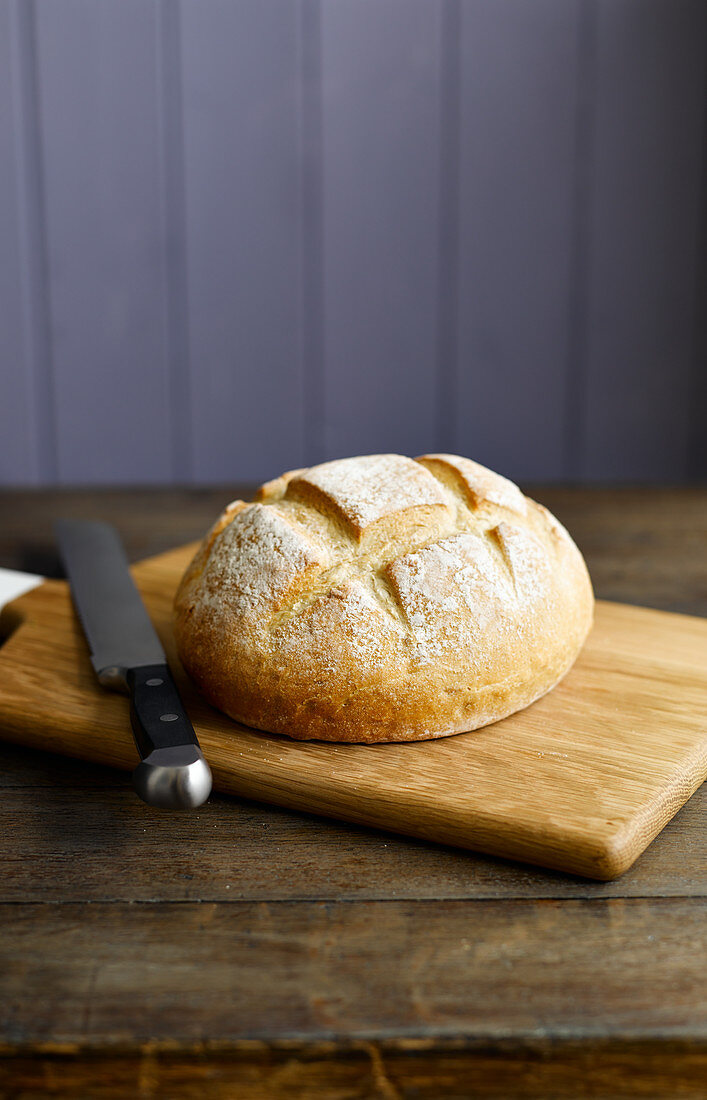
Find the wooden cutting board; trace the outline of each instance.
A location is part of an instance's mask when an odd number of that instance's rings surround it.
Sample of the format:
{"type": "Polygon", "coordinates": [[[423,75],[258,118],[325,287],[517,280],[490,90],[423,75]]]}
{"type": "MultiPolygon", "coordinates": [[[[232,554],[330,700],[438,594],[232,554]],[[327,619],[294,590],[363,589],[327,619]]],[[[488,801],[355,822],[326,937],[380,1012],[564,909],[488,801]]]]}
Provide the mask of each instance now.
{"type": "MultiPolygon", "coordinates": [[[[171,598],[196,543],[136,565],[134,574],[164,644],[203,749],[212,767],[216,790],[601,879],[615,878],[629,867],[707,776],[707,620],[599,601],[595,627],[575,667],[556,690],[524,711],[479,731],[438,740],[399,745],[340,745],[295,741],[250,730],[221,715],[198,696],[177,663],[170,626],[171,598]]],[[[48,581],[6,607],[1,624],[9,636],[0,650],[0,736],[30,746],[132,770],[137,760],[129,724],[127,699],[98,688],[65,582],[48,581]]]]}

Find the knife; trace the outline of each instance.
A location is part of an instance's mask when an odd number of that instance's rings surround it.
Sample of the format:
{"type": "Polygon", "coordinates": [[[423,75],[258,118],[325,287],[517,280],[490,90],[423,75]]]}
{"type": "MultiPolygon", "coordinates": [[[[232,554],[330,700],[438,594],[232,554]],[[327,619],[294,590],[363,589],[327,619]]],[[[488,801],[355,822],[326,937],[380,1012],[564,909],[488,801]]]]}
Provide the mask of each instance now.
{"type": "Polygon", "coordinates": [[[141,760],[133,774],[133,785],[138,795],[150,805],[169,809],[197,808],[209,797],[213,779],[168,667],[166,656],[130,573],[125,553],[116,530],[104,522],[60,520],[54,527],[69,581],[74,605],[90,647],[92,663],[101,686],[129,694],[132,731],[141,760]]]}

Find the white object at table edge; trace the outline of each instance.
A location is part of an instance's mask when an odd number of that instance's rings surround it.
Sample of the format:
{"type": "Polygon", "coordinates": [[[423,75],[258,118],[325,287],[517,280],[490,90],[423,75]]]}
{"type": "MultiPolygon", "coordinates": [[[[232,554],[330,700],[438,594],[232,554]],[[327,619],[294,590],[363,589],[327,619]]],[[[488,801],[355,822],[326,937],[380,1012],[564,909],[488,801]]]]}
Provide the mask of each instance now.
{"type": "Polygon", "coordinates": [[[8,603],[43,583],[44,577],[20,571],[12,570],[0,567],[0,610],[8,603]]]}

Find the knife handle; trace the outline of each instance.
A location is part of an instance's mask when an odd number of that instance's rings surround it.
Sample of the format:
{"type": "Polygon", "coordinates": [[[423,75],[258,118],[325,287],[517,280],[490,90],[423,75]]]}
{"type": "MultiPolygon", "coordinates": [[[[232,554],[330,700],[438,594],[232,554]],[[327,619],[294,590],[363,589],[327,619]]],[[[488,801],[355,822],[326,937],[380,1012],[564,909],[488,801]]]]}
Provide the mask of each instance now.
{"type": "Polygon", "coordinates": [[[184,809],[199,806],[208,798],[212,783],[211,772],[200,750],[197,738],[167,664],[157,664],[127,670],[126,678],[130,699],[130,718],[135,741],[142,760],[133,774],[134,787],[144,801],[161,808],[184,809]]]}

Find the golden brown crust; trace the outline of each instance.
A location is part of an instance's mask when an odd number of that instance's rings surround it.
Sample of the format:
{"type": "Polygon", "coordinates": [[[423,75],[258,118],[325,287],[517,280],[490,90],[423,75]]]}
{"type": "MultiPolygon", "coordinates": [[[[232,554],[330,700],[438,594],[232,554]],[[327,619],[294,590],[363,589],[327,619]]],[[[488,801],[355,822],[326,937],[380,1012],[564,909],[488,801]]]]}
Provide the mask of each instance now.
{"type": "Polygon", "coordinates": [[[546,509],[525,497],[514,484],[469,460],[451,455],[428,455],[414,461],[394,454],[336,461],[286,474],[262,487],[253,505],[235,501],[211,529],[180,585],[175,602],[175,632],[181,661],[205,696],[228,715],[252,727],[297,738],[360,742],[419,740],[475,729],[519,710],[551,689],[573,664],[591,626],[594,599],[584,560],[565,530],[546,509]]]}

